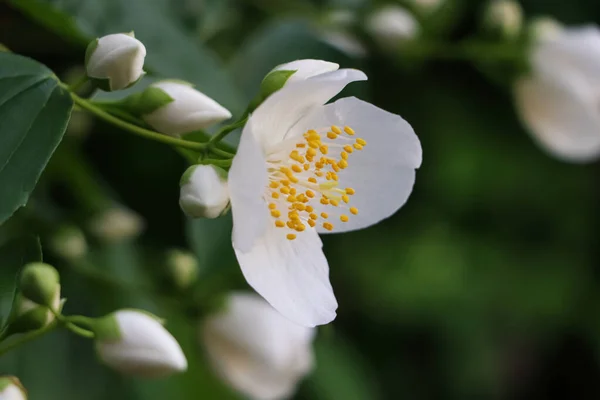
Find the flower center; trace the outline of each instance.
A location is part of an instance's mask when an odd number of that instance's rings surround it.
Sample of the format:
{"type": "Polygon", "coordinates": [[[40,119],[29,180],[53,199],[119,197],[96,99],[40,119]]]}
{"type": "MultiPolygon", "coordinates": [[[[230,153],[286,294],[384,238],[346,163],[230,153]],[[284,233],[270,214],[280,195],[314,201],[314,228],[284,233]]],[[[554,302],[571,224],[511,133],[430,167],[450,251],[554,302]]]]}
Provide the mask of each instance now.
{"type": "MultiPolygon", "coordinates": [[[[350,206],[350,197],[356,193],[351,187],[340,188],[338,173],[349,166],[349,161],[353,152],[362,150],[367,143],[361,138],[354,139],[355,131],[347,126],[342,129],[336,126],[320,130],[307,130],[289,153],[285,152],[282,156],[274,155],[268,158],[269,185],[267,189],[268,205],[276,227],[288,229],[295,232],[303,232],[307,225],[314,228],[318,222],[327,230],[333,230],[334,226],[327,212],[322,211],[324,207],[338,207],[347,209],[348,214],[340,214],[340,222],[349,222],[349,214],[358,214],[358,208],[350,206]],[[314,208],[319,208],[321,212],[317,213],[314,208]]],[[[296,233],[287,233],[287,239],[292,240],[296,239],[296,233]]]]}

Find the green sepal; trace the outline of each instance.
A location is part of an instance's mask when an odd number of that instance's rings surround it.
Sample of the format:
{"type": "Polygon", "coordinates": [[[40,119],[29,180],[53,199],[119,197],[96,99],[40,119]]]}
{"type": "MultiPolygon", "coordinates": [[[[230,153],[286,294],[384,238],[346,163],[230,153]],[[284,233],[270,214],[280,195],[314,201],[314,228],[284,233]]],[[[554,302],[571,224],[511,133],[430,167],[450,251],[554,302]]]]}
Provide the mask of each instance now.
{"type": "Polygon", "coordinates": [[[94,334],[96,340],[107,341],[117,341],[121,339],[122,335],[115,315],[116,314],[112,313],[108,315],[94,320],[90,327],[94,334]]]}
{"type": "Polygon", "coordinates": [[[38,330],[46,326],[50,322],[48,317],[50,312],[48,308],[39,304],[38,306],[29,310],[13,319],[10,324],[7,330],[7,335],[10,335],[28,332],[38,330]]]}
{"type": "Polygon", "coordinates": [[[94,52],[97,48],[99,43],[99,39],[97,37],[96,39],[89,43],[86,49],[85,56],[85,64],[83,64],[87,67],[89,60],[94,52]]]}
{"type": "MultiPolygon", "coordinates": [[[[110,79],[106,78],[97,78],[89,77],[89,81],[97,88],[102,90],[106,92],[116,91],[112,89],[110,79]]],[[[127,86],[120,90],[124,90],[131,87],[139,82],[143,77],[147,73],[143,70],[138,79],[132,82],[127,86]]]]}
{"type": "Polygon", "coordinates": [[[191,179],[191,177],[196,168],[200,166],[200,164],[195,164],[197,165],[193,165],[186,169],[186,170],[182,175],[179,183],[180,187],[185,185],[189,183],[191,179]]]}
{"type": "Polygon", "coordinates": [[[129,96],[122,101],[122,105],[126,110],[134,115],[147,115],[168,104],[175,100],[163,90],[159,88],[150,86],[143,91],[129,96]]]}
{"type": "Polygon", "coordinates": [[[60,279],[58,271],[53,267],[44,263],[37,262],[28,264],[24,267],[21,275],[20,288],[22,295],[35,303],[50,307],[52,307],[52,303],[55,297],[57,290],[60,290],[60,279]]]}
{"type": "Polygon", "coordinates": [[[270,72],[262,81],[258,95],[251,101],[249,106],[246,112],[251,112],[254,110],[265,100],[272,94],[277,91],[281,89],[292,75],[297,71],[295,70],[279,70],[270,72]]]}

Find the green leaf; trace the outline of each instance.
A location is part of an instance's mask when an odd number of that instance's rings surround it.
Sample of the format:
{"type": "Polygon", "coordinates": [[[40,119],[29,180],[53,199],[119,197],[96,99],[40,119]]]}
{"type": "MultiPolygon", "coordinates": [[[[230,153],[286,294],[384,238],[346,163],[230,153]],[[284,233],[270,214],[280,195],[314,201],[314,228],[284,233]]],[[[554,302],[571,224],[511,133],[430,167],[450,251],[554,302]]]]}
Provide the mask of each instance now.
{"type": "Polygon", "coordinates": [[[38,237],[28,237],[11,240],[0,246],[0,320],[1,326],[0,331],[4,330],[7,321],[10,314],[17,291],[20,272],[23,266],[29,263],[42,261],[42,248],[38,237]]]}
{"type": "Polygon", "coordinates": [[[20,207],[25,205],[41,174],[62,138],[69,120],[72,104],[70,96],[59,84],[52,72],[43,65],[25,57],[9,53],[0,53],[0,144],[0,218],[0,225],[6,220],[20,207]]]}
{"type": "Polygon", "coordinates": [[[147,49],[146,66],[152,72],[167,78],[183,79],[194,83],[199,90],[216,100],[235,113],[243,111],[238,92],[230,78],[213,53],[208,49],[197,44],[180,29],[178,22],[170,13],[169,4],[159,0],[11,0],[10,2],[39,23],[66,39],[77,38],[76,42],[83,45],[97,37],[113,33],[134,31],[136,38],[143,42],[147,49]],[[64,29],[65,24],[71,28],[64,29]]]}

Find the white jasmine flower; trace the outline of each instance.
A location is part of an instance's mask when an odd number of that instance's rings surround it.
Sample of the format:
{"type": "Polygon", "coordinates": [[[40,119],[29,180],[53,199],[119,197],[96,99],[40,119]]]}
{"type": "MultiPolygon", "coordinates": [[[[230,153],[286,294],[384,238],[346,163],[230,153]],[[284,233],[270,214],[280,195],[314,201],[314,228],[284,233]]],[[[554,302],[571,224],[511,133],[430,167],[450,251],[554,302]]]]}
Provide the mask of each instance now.
{"type": "Polygon", "coordinates": [[[130,86],[139,80],[144,74],[143,68],[146,51],[144,45],[131,34],[118,33],[120,34],[110,34],[95,40],[88,47],[86,54],[86,69],[88,77],[104,82],[105,84],[100,85],[103,89],[111,91],[124,89],[130,86]]]}
{"type": "Polygon", "coordinates": [[[321,60],[307,59],[302,60],[298,60],[282,64],[274,68],[271,72],[278,71],[296,71],[287,79],[286,83],[289,83],[307,79],[314,76],[328,72],[339,70],[339,66],[338,64],[321,60]]]}
{"type": "Polygon", "coordinates": [[[187,361],[179,345],[175,339],[161,324],[156,318],[143,311],[131,310],[120,310],[99,320],[94,329],[97,354],[104,363],[120,372],[130,375],[152,378],[163,377],[178,372],[184,372],[187,368],[187,361]]]}
{"type": "Polygon", "coordinates": [[[305,326],[313,326],[327,323],[334,319],[337,305],[329,280],[328,264],[323,252],[319,233],[352,231],[372,225],[394,214],[406,201],[412,190],[416,168],[421,164],[421,145],[410,125],[400,117],[355,98],[343,98],[331,104],[324,105],[349,83],[366,79],[365,74],[358,70],[342,69],[288,84],[265,100],[251,116],[243,131],[239,147],[229,173],[229,187],[234,224],[233,231],[233,246],[243,273],[248,283],[275,308],[290,319],[305,326]]]}
{"type": "Polygon", "coordinates": [[[150,88],[158,88],[165,92],[172,100],[148,114],[142,116],[145,122],[161,133],[176,136],[181,134],[204,129],[223,121],[229,119],[232,115],[229,111],[214,100],[206,95],[195,89],[189,84],[177,81],[161,81],[151,85],[150,88]]]}
{"type": "Polygon", "coordinates": [[[195,165],[187,169],[180,180],[180,206],[187,215],[197,218],[217,218],[225,212],[229,205],[229,196],[227,184],[226,171],[212,165],[195,165]]]}
{"type": "Polygon", "coordinates": [[[534,139],[548,152],[561,160],[581,163],[595,161],[600,155],[600,111],[598,107],[600,96],[600,32],[596,26],[565,29],[544,39],[536,40],[530,56],[531,74],[517,81],[514,87],[518,111],[533,135],[534,139]]]}
{"type": "Polygon", "coordinates": [[[314,336],[314,329],[304,327],[289,321],[258,296],[251,294],[235,293],[229,296],[224,310],[207,318],[202,327],[202,340],[212,365],[223,379],[234,388],[252,399],[261,400],[274,400],[287,398],[293,394],[298,383],[313,367],[312,341],[314,336]]]}

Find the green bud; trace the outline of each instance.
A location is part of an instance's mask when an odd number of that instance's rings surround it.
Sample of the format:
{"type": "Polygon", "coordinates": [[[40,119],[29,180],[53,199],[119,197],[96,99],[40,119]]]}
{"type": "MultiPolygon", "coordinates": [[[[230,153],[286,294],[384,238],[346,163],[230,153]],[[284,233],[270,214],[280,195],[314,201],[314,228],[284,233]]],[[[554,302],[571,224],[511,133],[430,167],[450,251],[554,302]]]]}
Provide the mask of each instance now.
{"type": "Polygon", "coordinates": [[[60,293],[59,274],[55,268],[47,264],[41,263],[30,263],[24,267],[21,275],[20,288],[22,295],[35,303],[51,307],[55,298],[57,293],[60,293]]]}
{"type": "Polygon", "coordinates": [[[143,91],[129,96],[122,101],[123,107],[131,113],[135,115],[144,115],[149,114],[166,105],[174,101],[175,100],[163,90],[157,87],[150,86],[143,91]]]}
{"type": "MultiPolygon", "coordinates": [[[[55,317],[53,312],[48,307],[35,303],[20,294],[15,298],[15,303],[7,331],[9,335],[20,333],[24,333],[37,330],[45,327],[54,321],[55,317]]],[[[52,307],[58,312],[60,312],[63,304],[60,299],[60,292],[57,292],[53,301],[52,307]]]]}
{"type": "Polygon", "coordinates": [[[110,341],[117,341],[121,339],[122,335],[114,312],[103,317],[94,320],[94,322],[90,326],[95,335],[95,340],[110,341]]]}
{"type": "Polygon", "coordinates": [[[185,251],[174,249],[168,252],[167,257],[167,263],[169,278],[173,282],[174,286],[180,289],[186,289],[192,285],[197,279],[199,272],[199,268],[197,259],[192,253],[185,251]]]}
{"type": "Polygon", "coordinates": [[[56,254],[64,258],[73,260],[83,257],[87,252],[88,248],[86,239],[83,233],[79,228],[72,226],[65,226],[58,229],[51,239],[50,246],[56,254]]]}
{"type": "Polygon", "coordinates": [[[295,70],[276,70],[269,73],[263,80],[260,87],[260,95],[264,100],[273,93],[281,89],[292,75],[297,71],[295,70]]]}

